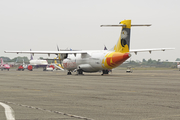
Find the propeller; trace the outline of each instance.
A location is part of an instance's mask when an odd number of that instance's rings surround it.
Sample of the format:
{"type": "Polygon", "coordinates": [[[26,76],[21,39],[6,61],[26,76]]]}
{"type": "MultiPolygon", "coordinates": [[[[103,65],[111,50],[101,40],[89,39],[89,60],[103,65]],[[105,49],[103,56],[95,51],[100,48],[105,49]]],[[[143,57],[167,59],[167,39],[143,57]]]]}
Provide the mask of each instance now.
{"type": "Polygon", "coordinates": [[[58,45],[57,46],[57,50],[60,51],[58,45]]]}

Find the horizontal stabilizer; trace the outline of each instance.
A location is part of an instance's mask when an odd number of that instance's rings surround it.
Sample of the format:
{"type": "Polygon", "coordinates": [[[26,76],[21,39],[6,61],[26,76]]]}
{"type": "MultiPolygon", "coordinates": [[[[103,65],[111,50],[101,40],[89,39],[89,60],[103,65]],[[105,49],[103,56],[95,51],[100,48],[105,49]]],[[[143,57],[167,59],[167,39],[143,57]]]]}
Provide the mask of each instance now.
{"type": "Polygon", "coordinates": [[[161,51],[170,50],[174,50],[176,48],[154,48],[150,49],[132,49],[131,48],[130,53],[134,53],[137,54],[139,52],[147,52],[151,53],[153,51],[161,51]]]}
{"type": "MultiPolygon", "coordinates": [[[[127,25],[121,24],[117,25],[102,25],[99,27],[125,27],[127,25]]],[[[147,27],[152,25],[150,24],[137,24],[135,25],[131,25],[131,27],[143,26],[147,26],[147,27]]]]}
{"type": "Polygon", "coordinates": [[[102,25],[99,27],[125,27],[127,25],[120,24],[118,25],[102,25]]]}
{"type": "Polygon", "coordinates": [[[152,25],[150,24],[138,24],[136,25],[131,25],[131,27],[142,26],[147,26],[147,27],[152,25]]]}

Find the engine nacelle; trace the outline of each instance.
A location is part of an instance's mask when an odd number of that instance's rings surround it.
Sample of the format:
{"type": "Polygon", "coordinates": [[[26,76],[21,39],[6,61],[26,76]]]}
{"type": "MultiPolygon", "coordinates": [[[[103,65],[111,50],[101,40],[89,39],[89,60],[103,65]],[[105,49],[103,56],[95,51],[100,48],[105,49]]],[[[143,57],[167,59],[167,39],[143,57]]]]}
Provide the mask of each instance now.
{"type": "Polygon", "coordinates": [[[91,71],[95,72],[93,67],[89,64],[80,64],[78,67],[78,69],[80,69],[84,71],[85,72],[93,72],[91,71]]]}

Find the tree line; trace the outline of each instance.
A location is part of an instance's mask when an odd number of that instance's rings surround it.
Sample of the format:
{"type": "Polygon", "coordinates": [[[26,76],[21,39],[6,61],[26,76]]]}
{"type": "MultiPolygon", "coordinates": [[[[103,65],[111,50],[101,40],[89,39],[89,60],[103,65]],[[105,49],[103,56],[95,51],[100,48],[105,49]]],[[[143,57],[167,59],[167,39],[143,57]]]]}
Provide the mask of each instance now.
{"type": "MultiPolygon", "coordinates": [[[[30,59],[29,61],[28,57],[23,56],[25,57],[19,57],[19,56],[12,59],[11,59],[8,57],[1,56],[0,58],[2,58],[4,62],[8,62],[6,63],[11,62],[18,63],[22,63],[24,59],[25,64],[26,63],[29,63],[30,59]]],[[[47,59],[48,63],[52,63],[54,61],[52,60],[48,60],[47,59]]],[[[41,59],[45,59],[42,57],[38,58],[41,59]]]]}
{"type": "MultiPolygon", "coordinates": [[[[149,67],[164,68],[177,68],[177,62],[168,62],[168,60],[164,61],[159,60],[161,59],[155,60],[150,59],[146,60],[144,59],[141,61],[136,61],[132,60],[131,62],[131,60],[127,62],[125,62],[125,63],[121,65],[121,67],[125,67],[129,66],[134,67],[149,67]]],[[[176,61],[180,61],[180,58],[177,58],[176,61]]]]}
{"type": "Polygon", "coordinates": [[[1,56],[0,58],[2,58],[4,62],[17,62],[18,63],[23,62],[24,59],[24,62],[29,62],[29,61],[28,57],[23,56],[25,57],[16,57],[12,59],[11,59],[8,57],[1,56]]]}
{"type": "MultiPolygon", "coordinates": [[[[138,61],[131,60],[127,61],[121,65],[119,66],[124,67],[130,66],[135,67],[155,67],[159,68],[157,67],[162,68],[160,67],[169,68],[175,68],[177,67],[177,63],[175,62],[161,61],[160,59],[156,60],[148,59],[149,60],[142,59],[142,61],[136,60],[138,61]]],[[[13,62],[22,63],[24,59],[24,62],[27,63],[31,60],[28,59],[28,57],[16,57],[12,59],[11,59],[8,57],[1,56],[0,58],[2,58],[4,62],[13,62]]],[[[48,60],[48,63],[51,63],[52,61],[53,60],[48,60]]],[[[177,58],[176,61],[180,61],[180,58],[177,58]]],[[[45,59],[42,57],[38,58],[41,59],[45,59]]]]}

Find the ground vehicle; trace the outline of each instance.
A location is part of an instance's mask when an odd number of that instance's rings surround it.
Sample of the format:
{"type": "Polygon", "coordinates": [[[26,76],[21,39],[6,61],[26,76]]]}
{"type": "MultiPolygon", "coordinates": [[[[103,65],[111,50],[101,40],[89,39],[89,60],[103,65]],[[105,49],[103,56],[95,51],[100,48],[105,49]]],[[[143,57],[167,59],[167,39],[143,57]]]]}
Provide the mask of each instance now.
{"type": "Polygon", "coordinates": [[[19,71],[23,70],[21,71],[24,71],[24,67],[21,65],[20,65],[17,70],[19,71]]]}
{"type": "Polygon", "coordinates": [[[132,73],[133,71],[131,67],[132,66],[128,66],[126,72],[127,73],[132,73]]]}
{"type": "Polygon", "coordinates": [[[56,68],[52,65],[49,65],[42,70],[44,71],[52,71],[56,68]]]}
{"type": "Polygon", "coordinates": [[[20,65],[17,70],[19,71],[23,70],[21,71],[24,71],[24,69],[28,69],[30,71],[34,70],[33,69],[32,65],[29,65],[25,67],[24,65],[20,65]]]}

